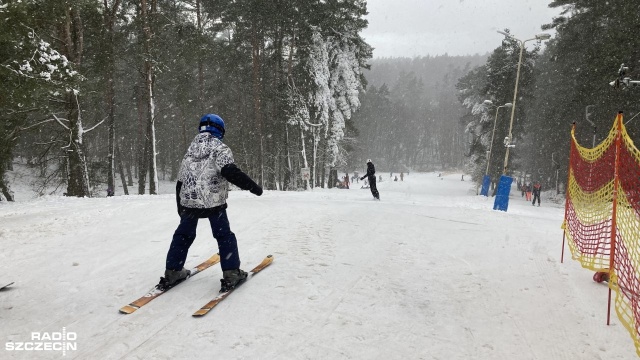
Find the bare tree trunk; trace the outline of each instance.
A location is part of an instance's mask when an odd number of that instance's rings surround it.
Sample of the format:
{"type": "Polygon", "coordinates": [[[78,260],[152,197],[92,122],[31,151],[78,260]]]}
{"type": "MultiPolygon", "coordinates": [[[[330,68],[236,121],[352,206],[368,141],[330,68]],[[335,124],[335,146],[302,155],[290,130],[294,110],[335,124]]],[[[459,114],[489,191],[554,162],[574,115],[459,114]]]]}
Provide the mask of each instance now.
{"type": "MultiPolygon", "coordinates": [[[[156,148],[155,125],[153,111],[152,109],[148,114],[147,120],[149,121],[148,131],[147,135],[149,139],[147,143],[148,143],[148,149],[147,153],[149,164],[149,194],[153,195],[157,194],[158,177],[157,164],[157,152],[156,148]]],[[[151,108],[154,109],[153,98],[149,99],[151,108]]]]}
{"type": "Polygon", "coordinates": [[[123,191],[125,195],[129,195],[127,184],[125,177],[124,168],[121,154],[119,146],[116,146],[116,157],[118,165],[120,175],[123,188],[123,191]]]}
{"type": "MultiPolygon", "coordinates": [[[[334,188],[337,181],[337,176],[334,176],[334,170],[331,166],[329,169],[329,173],[327,179],[327,188],[334,188]]],[[[321,179],[322,177],[321,183],[321,187],[324,188],[324,181],[326,174],[327,167],[326,166],[322,166],[321,179]]]]}
{"type": "Polygon", "coordinates": [[[115,127],[114,104],[114,99],[113,78],[111,74],[106,76],[108,77],[107,101],[109,110],[108,111],[108,163],[107,186],[108,189],[115,190],[115,161],[114,157],[115,151],[115,127]]]}
{"type": "Polygon", "coordinates": [[[290,185],[293,184],[294,189],[296,186],[295,176],[293,176],[293,168],[291,160],[290,147],[288,128],[287,122],[284,123],[285,131],[285,140],[286,158],[287,158],[286,162],[285,173],[283,182],[283,186],[282,190],[290,190],[290,185]]]}
{"type": "MultiPolygon", "coordinates": [[[[67,196],[90,197],[89,182],[86,160],[83,148],[83,136],[84,132],[78,96],[75,89],[70,89],[67,94],[67,105],[70,136],[70,143],[68,149],[68,173],[67,196]]],[[[65,9],[66,17],[63,29],[65,45],[65,50],[67,58],[76,65],[80,65],[83,53],[83,25],[78,9],[73,6],[70,6],[65,9]]]]}
{"type": "Polygon", "coordinates": [[[148,140],[147,133],[144,129],[144,111],[145,103],[142,96],[137,96],[138,116],[138,165],[137,169],[138,175],[138,194],[142,195],[145,194],[147,170],[148,170],[148,159],[147,152],[148,146],[147,144],[148,140]]]}
{"type": "MultiPolygon", "coordinates": [[[[198,62],[198,103],[200,110],[204,111],[205,108],[204,103],[204,66],[200,50],[198,52],[197,60],[198,62]]],[[[201,16],[201,0],[196,0],[196,10],[198,33],[202,37],[203,31],[201,16]]]]}
{"type": "Polygon", "coordinates": [[[261,93],[261,55],[262,43],[261,39],[258,35],[254,19],[251,30],[252,62],[253,88],[254,113],[259,141],[259,152],[258,157],[260,174],[259,179],[260,185],[264,187],[264,150],[262,124],[261,93]]]}
{"type": "MultiPolygon", "coordinates": [[[[302,148],[301,152],[304,163],[304,168],[309,168],[309,165],[307,160],[306,149],[304,131],[302,125],[299,125],[300,130],[301,144],[302,148]]],[[[306,185],[306,189],[310,189],[310,179],[305,179],[306,185]]]]}
{"type": "MultiPolygon", "coordinates": [[[[289,190],[289,183],[292,183],[294,189],[297,189],[297,177],[294,173],[291,159],[289,135],[288,130],[288,125],[285,121],[285,144],[287,155],[287,171],[285,179],[285,190],[289,190]]],[[[292,76],[292,59],[295,43],[295,31],[293,31],[291,43],[288,56],[287,71],[287,82],[292,76]]]]}
{"type": "Polygon", "coordinates": [[[283,186],[282,182],[283,178],[282,173],[282,162],[280,158],[281,156],[281,150],[279,147],[275,156],[275,162],[274,167],[275,173],[274,178],[275,176],[275,190],[282,190],[283,186]]]}
{"type": "Polygon", "coordinates": [[[90,197],[88,171],[83,147],[83,132],[82,119],[80,114],[78,97],[73,90],[68,92],[67,100],[70,107],[68,115],[69,127],[71,134],[71,140],[67,150],[68,154],[68,175],[67,196],[90,197]]]}
{"type": "MultiPolygon", "coordinates": [[[[321,155],[319,159],[319,163],[321,168],[320,187],[325,188],[325,179],[334,175],[329,175],[327,176],[326,172],[327,168],[327,152],[326,141],[321,138],[319,140],[320,144],[319,145],[320,149],[319,153],[325,155],[321,155]]],[[[337,174],[333,182],[334,186],[337,179],[337,174]]],[[[331,174],[331,170],[333,167],[329,168],[331,174]]],[[[328,185],[328,180],[326,182],[328,185]]]]}
{"type": "Polygon", "coordinates": [[[155,14],[156,10],[156,0],[151,0],[151,8],[148,12],[147,5],[147,0],[141,0],[141,15],[143,22],[143,31],[145,38],[145,60],[144,64],[145,76],[145,86],[147,106],[147,112],[146,116],[147,124],[147,130],[146,134],[147,140],[146,153],[149,166],[149,194],[157,194],[158,175],[157,172],[157,158],[155,132],[155,115],[154,92],[154,68],[151,57],[151,52],[152,30],[150,24],[149,17],[155,14]]]}
{"type": "Polygon", "coordinates": [[[317,166],[317,153],[320,134],[319,133],[319,129],[315,128],[312,129],[313,137],[313,174],[312,179],[313,177],[313,182],[312,186],[314,189],[317,185],[317,180],[316,176],[317,174],[316,170],[317,166]]]}
{"type": "Polygon", "coordinates": [[[104,25],[107,32],[108,44],[108,64],[106,68],[107,93],[108,131],[108,161],[109,163],[108,168],[107,187],[115,192],[115,163],[114,159],[115,151],[115,139],[116,135],[115,128],[115,87],[114,83],[115,71],[115,60],[114,55],[115,51],[114,34],[114,22],[116,13],[120,4],[120,0],[115,0],[111,8],[108,5],[107,0],[103,0],[103,8],[104,25]]]}
{"type": "Polygon", "coordinates": [[[128,151],[127,154],[127,161],[125,162],[123,161],[127,175],[127,185],[129,186],[133,186],[132,169],[131,169],[133,165],[134,161],[133,162],[132,157],[133,151],[128,151]]]}

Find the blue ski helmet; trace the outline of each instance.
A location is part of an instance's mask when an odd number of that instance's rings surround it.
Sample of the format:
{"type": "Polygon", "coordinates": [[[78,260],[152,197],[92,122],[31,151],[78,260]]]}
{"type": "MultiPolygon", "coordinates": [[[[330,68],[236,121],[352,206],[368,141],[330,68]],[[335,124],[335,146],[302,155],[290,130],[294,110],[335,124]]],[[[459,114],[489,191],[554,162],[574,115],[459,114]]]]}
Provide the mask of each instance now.
{"type": "Polygon", "coordinates": [[[199,133],[206,132],[210,132],[212,135],[221,140],[223,139],[225,132],[225,125],[223,119],[219,116],[215,114],[205,114],[201,119],[199,125],[199,133]]]}

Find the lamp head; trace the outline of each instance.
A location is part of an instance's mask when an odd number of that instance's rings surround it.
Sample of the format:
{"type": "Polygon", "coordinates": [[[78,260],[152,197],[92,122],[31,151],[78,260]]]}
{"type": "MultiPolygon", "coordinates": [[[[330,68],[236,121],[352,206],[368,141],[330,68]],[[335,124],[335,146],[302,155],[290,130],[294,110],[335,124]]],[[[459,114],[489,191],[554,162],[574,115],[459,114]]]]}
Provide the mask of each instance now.
{"type": "Polygon", "coordinates": [[[629,67],[628,67],[623,64],[621,64],[621,66],[618,72],[619,76],[622,77],[624,76],[629,69],[629,67]]]}
{"type": "Polygon", "coordinates": [[[551,38],[551,35],[547,33],[542,33],[535,35],[535,37],[538,40],[547,40],[551,38]]]}

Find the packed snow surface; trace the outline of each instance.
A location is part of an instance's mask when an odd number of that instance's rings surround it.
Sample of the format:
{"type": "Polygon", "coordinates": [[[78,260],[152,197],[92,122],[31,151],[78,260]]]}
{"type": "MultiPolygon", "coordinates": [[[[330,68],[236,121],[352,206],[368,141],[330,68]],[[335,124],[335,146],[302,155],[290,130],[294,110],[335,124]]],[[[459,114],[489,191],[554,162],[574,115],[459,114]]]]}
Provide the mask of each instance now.
{"type": "MultiPolygon", "coordinates": [[[[66,351],[65,359],[544,359],[636,359],[632,340],[612,310],[611,326],[606,325],[608,291],[606,285],[592,282],[592,274],[566,255],[561,264],[563,204],[554,204],[543,194],[542,207],[532,206],[513,189],[508,212],[492,211],[493,199],[477,196],[474,185],[457,174],[412,173],[400,181],[390,181],[385,175],[378,185],[382,201],[375,201],[361,182],[350,189],[319,189],[301,192],[266,191],[261,198],[240,190],[230,192],[228,216],[238,240],[243,269],[249,270],[270,253],[275,257],[272,265],[245,284],[202,319],[190,315],[218,293],[221,271],[218,264],[129,315],[119,314],[118,309],[146,293],[163,276],[166,253],[178,220],[172,183],[161,183],[161,196],[119,196],[108,198],[70,198],[51,196],[0,204],[0,282],[16,282],[0,292],[0,359],[61,359],[62,351],[8,351],[7,343],[29,342],[33,333],[75,332],[77,350],[66,351]]],[[[189,253],[187,267],[194,266],[218,251],[207,221],[201,219],[196,240],[189,253]]]]}

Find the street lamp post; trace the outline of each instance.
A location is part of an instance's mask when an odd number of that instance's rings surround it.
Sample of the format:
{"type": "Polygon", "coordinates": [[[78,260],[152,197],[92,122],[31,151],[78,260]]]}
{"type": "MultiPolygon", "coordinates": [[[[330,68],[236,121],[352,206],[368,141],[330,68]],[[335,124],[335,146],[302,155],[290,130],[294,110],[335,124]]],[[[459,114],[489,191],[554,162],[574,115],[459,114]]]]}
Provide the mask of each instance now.
{"type": "MultiPolygon", "coordinates": [[[[504,105],[498,106],[496,108],[496,112],[494,120],[494,124],[492,134],[489,151],[488,150],[487,162],[487,166],[485,174],[487,174],[488,175],[492,150],[492,145],[493,145],[496,127],[498,114],[500,108],[504,108],[505,107],[509,108],[513,107],[513,103],[505,103],[504,105]]],[[[489,105],[493,105],[493,104],[490,100],[486,100],[485,99],[484,104],[489,105]]]]}
{"type": "Polygon", "coordinates": [[[534,38],[522,41],[514,37],[510,34],[499,30],[498,33],[517,41],[520,47],[519,60],[518,60],[516,80],[512,105],[511,117],[509,127],[508,135],[505,139],[505,145],[506,149],[503,170],[503,174],[500,179],[498,185],[496,197],[494,203],[494,210],[507,211],[509,199],[509,195],[513,179],[507,175],[509,154],[510,148],[514,146],[512,143],[513,140],[512,131],[515,114],[517,95],[521,64],[524,50],[526,42],[534,40],[546,40],[552,37],[548,34],[544,33],[536,35],[534,38]]]}
{"type": "Polygon", "coordinates": [[[482,103],[485,105],[492,106],[496,107],[496,112],[494,120],[494,124],[491,138],[490,143],[490,147],[487,153],[487,166],[485,174],[483,178],[482,185],[481,195],[488,196],[489,186],[490,188],[491,181],[489,173],[490,162],[492,151],[492,147],[494,140],[498,114],[500,108],[505,107],[511,107],[512,105],[510,102],[500,106],[494,106],[492,100],[486,100],[482,103]]]}
{"type": "Polygon", "coordinates": [[[506,148],[503,171],[503,175],[506,175],[507,171],[508,161],[510,148],[512,147],[512,130],[515,113],[519,79],[520,75],[520,71],[525,43],[529,41],[536,40],[547,40],[552,36],[546,33],[542,33],[537,35],[533,38],[529,39],[523,41],[514,37],[510,34],[506,32],[500,31],[496,31],[505,36],[515,40],[519,42],[520,48],[519,59],[517,67],[517,73],[513,99],[512,103],[512,107],[511,116],[508,135],[507,140],[505,144],[506,148]]]}

